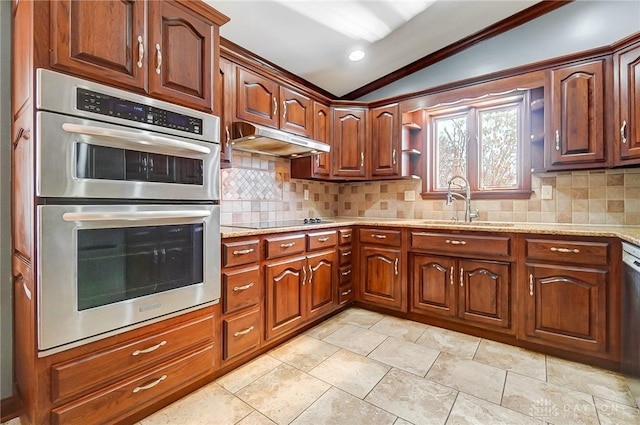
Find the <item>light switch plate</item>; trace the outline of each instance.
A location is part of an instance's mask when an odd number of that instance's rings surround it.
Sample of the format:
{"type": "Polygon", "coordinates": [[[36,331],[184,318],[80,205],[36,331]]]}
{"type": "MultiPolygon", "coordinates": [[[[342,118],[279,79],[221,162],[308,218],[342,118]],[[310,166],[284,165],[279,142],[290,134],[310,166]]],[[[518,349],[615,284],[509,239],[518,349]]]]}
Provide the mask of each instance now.
{"type": "Polygon", "coordinates": [[[407,190],[409,191],[404,191],[404,200],[407,201],[415,201],[416,199],[416,194],[415,190],[407,190]]]}
{"type": "Polygon", "coordinates": [[[541,199],[546,200],[554,199],[553,198],[553,187],[550,185],[542,185],[541,190],[541,199]]]}

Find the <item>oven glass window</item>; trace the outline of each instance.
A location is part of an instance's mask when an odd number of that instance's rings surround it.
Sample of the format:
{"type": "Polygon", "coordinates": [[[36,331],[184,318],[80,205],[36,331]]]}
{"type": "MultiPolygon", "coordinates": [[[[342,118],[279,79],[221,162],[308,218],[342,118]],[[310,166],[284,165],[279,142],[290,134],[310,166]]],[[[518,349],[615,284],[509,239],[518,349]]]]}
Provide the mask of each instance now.
{"type": "Polygon", "coordinates": [[[203,223],[198,224],[170,225],[125,228],[83,229],[78,231],[77,300],[79,311],[199,283],[203,282],[203,223]]]}
{"type": "Polygon", "coordinates": [[[196,159],[108,147],[82,143],[78,143],[76,147],[76,174],[78,178],[154,182],[199,185],[203,185],[203,161],[196,159]]]}

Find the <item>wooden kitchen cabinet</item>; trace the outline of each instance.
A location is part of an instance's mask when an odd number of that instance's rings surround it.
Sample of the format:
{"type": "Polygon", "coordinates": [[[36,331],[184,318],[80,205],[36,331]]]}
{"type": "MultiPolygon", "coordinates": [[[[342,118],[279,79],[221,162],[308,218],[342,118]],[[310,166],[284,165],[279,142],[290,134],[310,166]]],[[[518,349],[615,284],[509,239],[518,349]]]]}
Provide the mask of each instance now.
{"type": "Polygon", "coordinates": [[[220,145],[221,149],[220,156],[221,168],[227,168],[231,166],[232,156],[231,136],[235,105],[234,96],[234,67],[233,63],[226,59],[220,57],[219,69],[218,88],[217,92],[219,95],[217,100],[219,104],[218,108],[220,120],[220,145]]]}
{"type": "Polygon", "coordinates": [[[620,307],[620,285],[617,264],[611,260],[619,257],[619,242],[606,239],[540,238],[526,237],[524,243],[524,274],[520,293],[521,307],[525,315],[521,323],[520,338],[554,347],[617,361],[619,357],[620,307]]]}
{"type": "Polygon", "coordinates": [[[305,309],[307,319],[312,319],[326,314],[333,310],[336,304],[336,280],[335,276],[337,268],[335,250],[313,254],[309,254],[307,258],[308,263],[307,265],[309,273],[307,285],[308,291],[307,299],[308,303],[305,309]]]}
{"type": "Polygon", "coordinates": [[[363,178],[367,176],[366,156],[368,152],[366,148],[367,134],[367,109],[363,108],[347,107],[333,107],[333,114],[332,172],[332,177],[341,178],[363,178]]]}
{"type": "Polygon", "coordinates": [[[305,137],[311,137],[313,132],[313,104],[309,97],[293,89],[283,86],[272,80],[240,66],[236,66],[236,115],[237,119],[279,129],[305,137]]]}
{"type": "Polygon", "coordinates": [[[370,304],[405,312],[407,311],[407,292],[405,288],[403,252],[401,246],[401,230],[362,228],[358,232],[359,248],[359,285],[357,295],[358,300],[370,304]]]}
{"type": "Polygon", "coordinates": [[[505,332],[513,332],[511,313],[513,278],[511,259],[512,251],[510,237],[473,235],[468,233],[458,234],[411,231],[411,264],[412,272],[410,285],[412,302],[409,310],[420,314],[442,317],[459,321],[475,326],[505,332]],[[421,252],[434,253],[427,255],[421,252]]]}
{"type": "Polygon", "coordinates": [[[303,256],[270,262],[265,265],[266,291],[266,340],[272,338],[294,329],[303,322],[305,305],[304,292],[307,276],[307,258],[303,256]]]}
{"type": "Polygon", "coordinates": [[[34,233],[35,229],[34,216],[34,145],[33,116],[27,103],[27,108],[15,118],[13,127],[11,157],[12,164],[11,168],[12,188],[12,231],[13,253],[29,263],[33,262],[34,254],[34,233]]]}
{"type": "Polygon", "coordinates": [[[171,1],[122,1],[80,2],[68,0],[50,1],[52,22],[56,22],[55,29],[51,34],[51,64],[52,68],[104,83],[149,94],[157,98],[201,110],[210,111],[214,110],[214,63],[218,40],[218,27],[229,19],[201,2],[171,1]]]}
{"type": "Polygon", "coordinates": [[[354,289],[354,276],[353,258],[354,254],[353,249],[353,229],[350,228],[346,229],[338,229],[338,304],[341,305],[351,303],[354,299],[355,294],[354,289]]]}
{"type": "Polygon", "coordinates": [[[616,85],[615,91],[616,97],[615,108],[614,139],[617,165],[632,165],[640,163],[640,44],[635,44],[614,53],[614,77],[616,85]]]}
{"type": "MultiPolygon", "coordinates": [[[[317,154],[291,160],[291,174],[293,178],[329,180],[331,177],[331,159],[333,152],[317,154]]],[[[313,101],[313,139],[319,141],[332,145],[332,132],[331,110],[329,106],[315,101],[313,101]]]]}
{"type": "Polygon", "coordinates": [[[610,64],[610,59],[598,59],[587,62],[551,69],[548,75],[548,91],[545,95],[545,99],[549,99],[549,103],[545,108],[547,123],[546,135],[548,162],[546,168],[551,170],[601,167],[607,165],[606,141],[608,137],[605,130],[605,95],[608,90],[607,83],[608,68],[610,64]]]}
{"type": "Polygon", "coordinates": [[[370,110],[371,141],[370,142],[371,148],[370,173],[373,178],[396,178],[400,176],[401,149],[400,139],[401,133],[401,123],[398,103],[392,105],[374,108],[370,110]]]}

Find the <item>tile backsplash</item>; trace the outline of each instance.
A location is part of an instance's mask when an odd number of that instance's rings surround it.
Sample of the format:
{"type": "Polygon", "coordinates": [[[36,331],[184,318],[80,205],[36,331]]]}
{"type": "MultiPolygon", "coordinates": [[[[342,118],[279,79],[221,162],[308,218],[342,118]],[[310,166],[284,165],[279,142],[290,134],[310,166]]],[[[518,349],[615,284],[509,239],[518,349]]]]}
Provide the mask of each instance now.
{"type": "MultiPolygon", "coordinates": [[[[445,200],[420,200],[421,181],[417,180],[406,180],[342,183],[320,182],[290,178],[290,160],[242,152],[234,152],[233,160],[234,168],[221,170],[222,215],[221,220],[222,225],[268,220],[285,220],[318,217],[344,216],[349,217],[428,219],[451,219],[457,207],[460,219],[464,216],[464,204],[460,200],[451,206],[445,206],[445,200]],[[405,201],[405,191],[415,191],[416,201],[405,201]],[[308,200],[303,196],[308,190],[308,200]]],[[[506,200],[472,200],[472,208],[480,211],[479,220],[546,223],[613,224],[640,225],[640,168],[545,173],[532,175],[532,194],[530,199],[506,200]],[[542,185],[552,186],[552,199],[541,199],[540,194],[542,185]]]]}

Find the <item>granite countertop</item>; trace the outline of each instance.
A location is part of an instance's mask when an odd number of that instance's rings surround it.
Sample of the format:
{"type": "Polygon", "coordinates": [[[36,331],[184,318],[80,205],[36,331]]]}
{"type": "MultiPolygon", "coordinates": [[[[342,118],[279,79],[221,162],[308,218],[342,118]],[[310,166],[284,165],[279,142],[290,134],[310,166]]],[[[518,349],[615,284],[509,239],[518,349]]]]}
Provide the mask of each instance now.
{"type": "Polygon", "coordinates": [[[617,237],[624,241],[635,244],[640,246],[640,226],[611,225],[573,224],[506,222],[496,222],[476,221],[469,224],[443,220],[411,219],[360,218],[338,217],[330,217],[331,222],[309,225],[290,226],[277,228],[255,229],[227,226],[221,226],[221,237],[225,238],[260,235],[297,231],[311,231],[338,227],[342,226],[361,225],[385,227],[406,227],[426,229],[440,229],[499,232],[549,234],[606,237],[617,237]]]}

